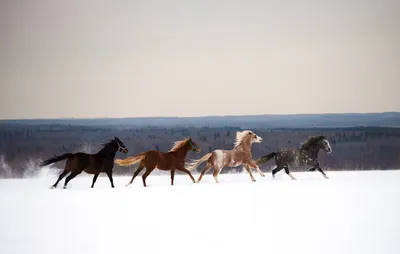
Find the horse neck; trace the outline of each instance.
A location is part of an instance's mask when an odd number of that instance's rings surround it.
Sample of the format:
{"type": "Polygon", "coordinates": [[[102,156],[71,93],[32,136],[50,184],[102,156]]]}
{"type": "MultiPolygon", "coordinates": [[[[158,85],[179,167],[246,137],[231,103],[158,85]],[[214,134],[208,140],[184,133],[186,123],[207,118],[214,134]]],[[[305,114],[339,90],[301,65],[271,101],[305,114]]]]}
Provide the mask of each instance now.
{"type": "Polygon", "coordinates": [[[179,158],[181,155],[184,161],[189,151],[189,147],[188,149],[187,145],[186,145],[184,146],[180,149],[174,152],[177,156],[178,155],[179,158]]]}
{"type": "Polygon", "coordinates": [[[249,151],[250,153],[252,144],[249,139],[246,139],[242,141],[238,146],[233,149],[234,150],[249,151]]]}
{"type": "Polygon", "coordinates": [[[320,149],[321,148],[312,146],[310,147],[304,148],[301,150],[309,155],[317,157],[320,149]]]}
{"type": "Polygon", "coordinates": [[[113,147],[108,147],[106,146],[104,147],[96,154],[101,155],[107,157],[115,157],[117,150],[112,148],[113,147]]]}

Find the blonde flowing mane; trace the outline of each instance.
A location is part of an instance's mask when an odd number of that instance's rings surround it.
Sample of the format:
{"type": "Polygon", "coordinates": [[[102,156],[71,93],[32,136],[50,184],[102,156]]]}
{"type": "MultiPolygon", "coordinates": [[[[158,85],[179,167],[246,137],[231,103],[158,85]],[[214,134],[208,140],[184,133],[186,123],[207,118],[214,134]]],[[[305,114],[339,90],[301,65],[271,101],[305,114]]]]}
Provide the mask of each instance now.
{"type": "Polygon", "coordinates": [[[178,150],[184,146],[189,140],[191,138],[186,138],[186,139],[174,142],[173,146],[172,147],[169,152],[173,152],[178,150]]]}
{"type": "Polygon", "coordinates": [[[236,134],[236,136],[234,144],[234,148],[235,148],[241,144],[244,139],[248,134],[252,132],[253,131],[247,130],[241,132],[237,131],[236,134]]]}

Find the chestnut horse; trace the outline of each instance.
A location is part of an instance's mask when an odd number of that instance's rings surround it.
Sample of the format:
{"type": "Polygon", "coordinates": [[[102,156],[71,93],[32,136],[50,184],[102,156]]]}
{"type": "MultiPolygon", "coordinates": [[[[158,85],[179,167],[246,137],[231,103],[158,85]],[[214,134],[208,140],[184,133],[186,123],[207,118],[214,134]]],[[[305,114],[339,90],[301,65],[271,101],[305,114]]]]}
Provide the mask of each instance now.
{"type": "Polygon", "coordinates": [[[40,166],[42,167],[59,161],[66,160],[64,171],[59,175],[58,179],[52,186],[52,188],[56,188],[59,182],[70,172],[72,173],[66,178],[64,185],[64,189],[65,189],[69,181],[84,171],[89,174],[94,174],[92,183],[91,188],[93,188],[99,174],[99,173],[104,172],[106,173],[111,183],[111,187],[114,188],[113,178],[112,175],[114,164],[114,159],[117,151],[122,152],[126,154],[128,150],[120,139],[116,137],[107,143],[103,144],[103,148],[95,154],[89,154],[81,152],[75,153],[67,153],[60,156],[55,156],[42,162],[40,166]]]}
{"type": "Polygon", "coordinates": [[[171,185],[175,184],[174,183],[174,178],[175,170],[178,170],[184,172],[189,175],[193,182],[195,183],[195,180],[191,173],[185,167],[185,161],[188,151],[196,152],[200,152],[200,148],[190,139],[192,138],[188,138],[183,140],[175,142],[174,145],[169,152],[161,152],[154,150],[150,150],[128,158],[124,159],[116,159],[115,162],[118,165],[123,166],[127,166],[135,164],[140,163],[138,169],[134,173],[130,181],[126,186],[129,186],[142,169],[146,168],[146,170],[142,177],[144,187],[146,187],[146,179],[149,174],[156,168],[163,170],[171,170],[171,185]]]}
{"type": "Polygon", "coordinates": [[[196,160],[189,164],[189,170],[192,170],[198,167],[202,162],[207,161],[206,165],[198,179],[197,182],[200,182],[203,177],[213,166],[215,170],[213,175],[216,183],[219,183],[218,176],[221,170],[225,167],[235,167],[243,165],[250,175],[252,182],[256,181],[253,176],[250,169],[255,168],[263,178],[265,176],[259,168],[256,163],[252,158],[251,147],[254,142],[261,144],[262,138],[258,136],[250,130],[246,130],[241,132],[236,133],[235,147],[231,150],[215,150],[205,155],[198,160],[196,160]]]}

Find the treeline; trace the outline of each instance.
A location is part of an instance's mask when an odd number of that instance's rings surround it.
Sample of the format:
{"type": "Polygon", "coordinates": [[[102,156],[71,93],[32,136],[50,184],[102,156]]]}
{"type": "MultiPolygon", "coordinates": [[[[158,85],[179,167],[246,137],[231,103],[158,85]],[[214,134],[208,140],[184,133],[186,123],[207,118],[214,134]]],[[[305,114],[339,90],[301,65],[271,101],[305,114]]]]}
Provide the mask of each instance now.
{"type": "MultiPolygon", "coordinates": [[[[203,149],[200,154],[190,153],[188,159],[196,159],[215,149],[232,149],[236,132],[243,129],[236,127],[190,127],[186,128],[180,127],[104,127],[64,125],[59,124],[43,125],[2,124],[0,128],[0,177],[21,177],[36,168],[40,161],[56,154],[83,151],[89,153],[94,153],[101,149],[101,144],[115,136],[119,137],[129,149],[128,155],[116,154],[119,158],[133,155],[151,149],[166,151],[170,149],[174,141],[190,137],[203,149]]],[[[324,168],[328,170],[359,170],[382,169],[400,169],[400,128],[378,127],[355,127],[353,128],[315,128],[265,129],[261,128],[251,129],[264,139],[261,144],[254,144],[252,148],[254,158],[258,157],[285,147],[297,147],[310,135],[325,135],[331,143],[333,153],[328,155],[320,151],[320,159],[324,168]]],[[[131,174],[131,169],[115,167],[116,174],[131,174]]],[[[268,172],[274,163],[263,164],[262,170],[268,172]]],[[[241,167],[234,169],[225,169],[223,173],[230,170],[241,171],[241,167]]]]}

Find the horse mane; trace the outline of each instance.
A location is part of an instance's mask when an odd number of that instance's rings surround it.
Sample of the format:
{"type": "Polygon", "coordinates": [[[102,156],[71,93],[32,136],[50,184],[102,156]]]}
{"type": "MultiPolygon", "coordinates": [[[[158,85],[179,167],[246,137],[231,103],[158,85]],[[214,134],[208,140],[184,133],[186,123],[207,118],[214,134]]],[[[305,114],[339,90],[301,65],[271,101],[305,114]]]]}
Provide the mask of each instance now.
{"type": "Polygon", "coordinates": [[[117,142],[114,140],[108,140],[101,144],[102,146],[107,147],[113,143],[113,142],[117,142]]]}
{"type": "Polygon", "coordinates": [[[173,152],[178,150],[182,148],[189,140],[191,138],[186,138],[186,139],[174,142],[173,146],[172,147],[169,152],[173,152]]]}
{"type": "Polygon", "coordinates": [[[301,144],[300,149],[306,149],[327,138],[324,136],[310,136],[301,144]]]}
{"type": "Polygon", "coordinates": [[[234,144],[234,148],[235,148],[241,144],[244,139],[251,131],[249,130],[245,130],[241,132],[237,131],[236,134],[236,136],[234,144]]]}

